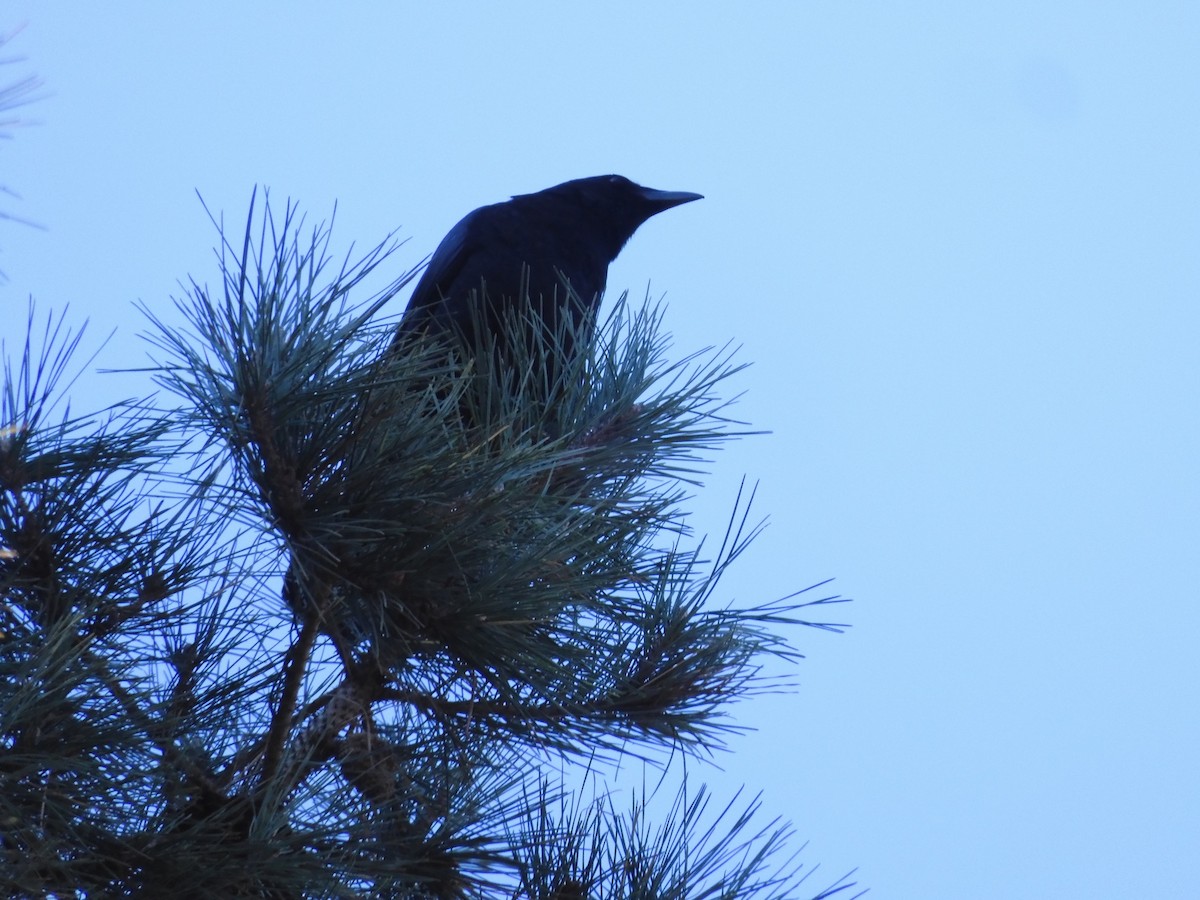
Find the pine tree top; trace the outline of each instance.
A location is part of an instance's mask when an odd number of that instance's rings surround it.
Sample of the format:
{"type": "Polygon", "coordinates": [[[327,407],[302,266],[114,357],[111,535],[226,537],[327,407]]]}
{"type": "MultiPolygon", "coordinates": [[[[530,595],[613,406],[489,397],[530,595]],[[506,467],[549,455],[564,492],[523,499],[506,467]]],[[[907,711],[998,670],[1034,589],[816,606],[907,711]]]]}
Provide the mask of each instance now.
{"type": "MultiPolygon", "coordinates": [[[[642,798],[629,807],[601,791],[585,803],[564,772],[600,771],[628,756],[669,761],[675,751],[707,756],[734,732],[729,703],[780,684],[762,675],[764,661],[799,657],[780,629],[810,622],[803,610],[839,599],[804,595],[738,609],[718,601],[718,579],[758,532],[747,491],[712,551],[687,528],[686,504],[712,451],[747,431],[721,394],[740,367],[727,347],[670,360],[658,310],[617,301],[594,334],[561,336],[584,348],[540,380],[533,359],[500,359],[487,345],[468,355],[434,340],[389,353],[394,323],[380,317],[412,273],[366,295],[396,247],[390,239],[357,259],[331,263],[329,227],[308,228],[290,203],[280,216],[252,202],[244,233],[221,241],[219,285],[189,280],[175,306],[182,321],[148,312],[153,377],[166,393],[115,405],[98,416],[54,415],[79,338],[53,317],[7,364],[0,433],[0,818],[10,894],[67,895],[505,897],[796,897],[807,874],[793,858],[773,863],[789,826],[750,824],[759,800],[712,815],[706,790],[684,787],[657,827],[642,798]]],[[[820,896],[851,888],[843,879],[820,896]]]]}

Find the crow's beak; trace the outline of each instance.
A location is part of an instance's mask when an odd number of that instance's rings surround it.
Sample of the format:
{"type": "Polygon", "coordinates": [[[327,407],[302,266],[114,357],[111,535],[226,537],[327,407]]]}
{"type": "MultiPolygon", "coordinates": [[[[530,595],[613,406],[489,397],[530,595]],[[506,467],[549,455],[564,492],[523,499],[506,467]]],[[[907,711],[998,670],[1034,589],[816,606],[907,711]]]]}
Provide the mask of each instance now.
{"type": "Polygon", "coordinates": [[[642,197],[655,213],[686,203],[701,199],[703,199],[703,195],[697,193],[677,191],[665,191],[646,188],[641,188],[642,197]]]}

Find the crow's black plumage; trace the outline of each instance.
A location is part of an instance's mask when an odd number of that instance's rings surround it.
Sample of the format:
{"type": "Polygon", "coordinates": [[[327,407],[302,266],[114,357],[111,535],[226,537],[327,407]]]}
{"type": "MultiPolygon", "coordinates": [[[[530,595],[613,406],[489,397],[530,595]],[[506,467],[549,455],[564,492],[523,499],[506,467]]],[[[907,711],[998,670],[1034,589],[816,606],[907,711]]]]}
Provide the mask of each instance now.
{"type": "Polygon", "coordinates": [[[532,315],[542,324],[542,335],[567,343],[590,332],[606,281],[608,267],[637,228],[651,216],[675,206],[702,198],[700,194],[648,189],[616,174],[572,180],[536,193],[514,196],[511,200],[475,209],[454,226],[435,251],[412,296],[397,332],[397,343],[417,334],[452,335],[477,347],[476,323],[483,323],[497,338],[499,349],[504,350],[506,310],[524,311],[523,298],[527,291],[532,315]],[[564,314],[572,316],[572,328],[562,330],[560,320],[564,314]]]}

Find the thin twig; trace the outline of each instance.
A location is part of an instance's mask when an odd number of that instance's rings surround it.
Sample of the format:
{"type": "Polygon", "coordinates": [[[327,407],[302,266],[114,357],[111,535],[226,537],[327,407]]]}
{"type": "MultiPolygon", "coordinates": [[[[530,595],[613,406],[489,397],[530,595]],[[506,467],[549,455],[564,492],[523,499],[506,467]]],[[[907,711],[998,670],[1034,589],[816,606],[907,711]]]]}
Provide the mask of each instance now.
{"type": "Polygon", "coordinates": [[[314,644],[318,628],[318,616],[309,614],[305,619],[297,640],[289,649],[284,666],[284,690],[279,704],[274,713],[266,746],[261,778],[261,783],[265,785],[274,775],[281,759],[284,741],[292,723],[292,712],[296,704],[305,669],[314,644]]]}

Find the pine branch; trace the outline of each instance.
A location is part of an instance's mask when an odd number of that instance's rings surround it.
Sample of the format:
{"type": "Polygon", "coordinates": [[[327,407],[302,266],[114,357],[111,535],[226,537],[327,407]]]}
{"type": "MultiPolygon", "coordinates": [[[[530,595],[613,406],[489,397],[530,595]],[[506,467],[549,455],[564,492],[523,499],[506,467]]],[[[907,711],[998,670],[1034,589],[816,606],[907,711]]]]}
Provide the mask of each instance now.
{"type": "MultiPolygon", "coordinates": [[[[592,339],[553,334],[542,362],[482,346],[472,355],[434,341],[392,349],[392,327],[379,316],[409,275],[357,300],[396,246],[389,239],[357,259],[331,262],[329,226],[310,228],[290,203],[279,218],[255,197],[245,227],[219,244],[220,286],[188,281],[177,304],[182,327],[151,315],[152,375],[175,399],[173,409],[127,401],[95,415],[55,418],[80,339],[51,317],[7,364],[0,430],[0,821],[17,823],[0,837],[9,894],[161,895],[185,885],[195,896],[590,897],[795,897],[807,872],[770,861],[789,831],[749,826],[758,802],[706,821],[707,795],[678,799],[658,832],[641,806],[620,813],[609,803],[581,804],[561,822],[548,807],[567,791],[547,786],[546,770],[659,754],[710,754],[735,729],[726,714],[732,700],[788,684],[761,676],[764,661],[800,658],[780,631],[796,624],[838,630],[810,616],[837,596],[734,607],[718,602],[718,580],[762,528],[749,517],[753,493],[739,497],[715,557],[690,533],[684,507],[712,452],[748,430],[731,415],[726,385],[741,368],[726,347],[671,361],[657,311],[617,302],[592,339]]],[[[504,326],[525,334],[532,323],[516,315],[504,326]]]]}
{"type": "Polygon", "coordinates": [[[317,634],[318,619],[311,617],[303,623],[298,639],[289,649],[283,672],[284,683],[283,696],[274,713],[266,744],[261,779],[263,783],[269,782],[275,775],[283,749],[284,741],[290,728],[293,713],[300,691],[305,669],[317,634]]]}

